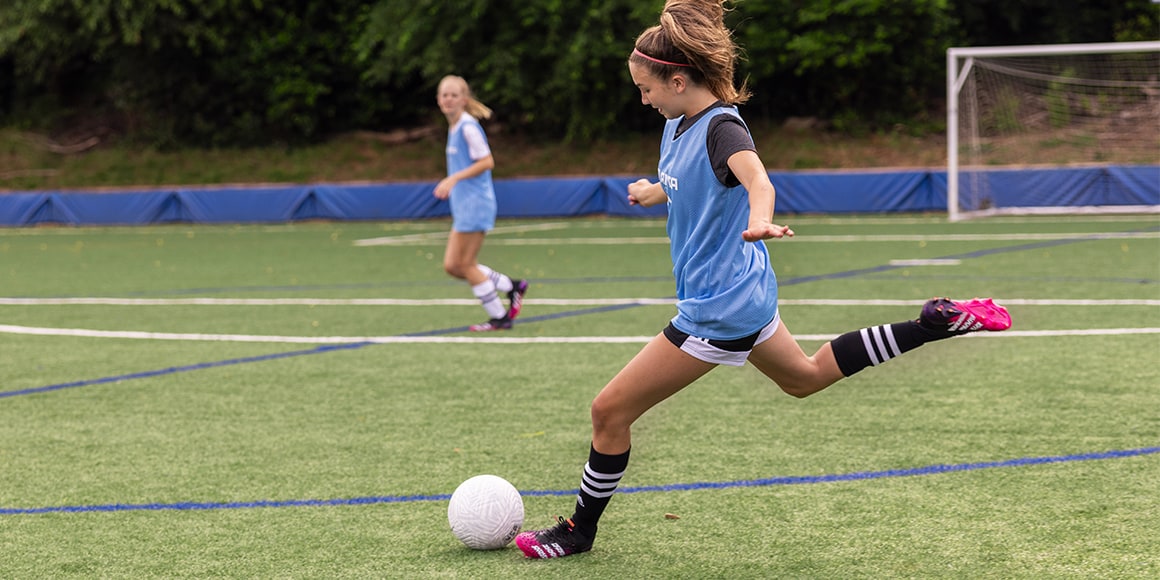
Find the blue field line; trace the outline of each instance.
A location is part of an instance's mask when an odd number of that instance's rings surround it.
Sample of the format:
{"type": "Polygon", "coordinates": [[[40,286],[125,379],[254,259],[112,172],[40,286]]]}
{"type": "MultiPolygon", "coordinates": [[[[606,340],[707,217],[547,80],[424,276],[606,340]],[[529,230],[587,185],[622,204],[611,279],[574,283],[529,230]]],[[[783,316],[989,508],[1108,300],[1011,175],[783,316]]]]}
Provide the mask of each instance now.
{"type": "MultiPolygon", "coordinates": [[[[459,280],[442,279],[419,281],[392,281],[357,283],[303,285],[284,286],[280,285],[269,285],[234,287],[209,287],[130,292],[121,293],[120,297],[177,295],[195,295],[246,292],[295,292],[327,290],[373,289],[398,287],[459,286],[463,283],[459,280]]],[[[1026,245],[1010,246],[945,257],[939,259],[962,259],[1004,252],[1025,250],[1064,244],[1116,238],[1120,233],[1146,233],[1160,230],[1160,225],[1112,233],[1079,234],[1074,238],[1044,241],[1026,245]]],[[[577,278],[552,278],[536,279],[537,284],[594,284],[640,282],[663,282],[672,280],[672,276],[636,276],[614,277],[589,276],[577,278]]],[[[868,269],[825,275],[819,278],[807,277],[782,283],[804,283],[816,280],[901,269],[907,266],[883,266],[868,269]]],[[[73,294],[54,298],[77,298],[73,294]]],[[[22,298],[43,298],[43,296],[18,296],[22,298]]],[[[1142,280],[1146,283],[1155,281],[1142,280]]]]}
{"type": "MultiPolygon", "coordinates": [[[[524,316],[519,319],[519,324],[524,324],[591,314],[610,312],[634,308],[644,305],[640,303],[627,303],[621,304],[609,305],[537,316],[524,316]]],[[[457,327],[401,334],[398,336],[411,337],[437,336],[470,331],[468,326],[457,327]]]]}
{"type": "MultiPolygon", "coordinates": [[[[325,345],[310,349],[209,362],[112,376],[9,391],[0,391],[0,399],[19,396],[50,392],[59,390],[147,378],[192,371],[294,357],[321,354],[342,350],[352,350],[378,344],[374,342],[358,342],[334,345],[325,345]]],[[[521,323],[536,322],[582,315],[620,310],[641,306],[637,304],[619,304],[539,316],[525,317],[521,319],[521,323]]],[[[401,334],[396,336],[409,337],[436,336],[469,332],[469,326],[455,327],[401,334]]]]}
{"type": "MultiPolygon", "coordinates": [[[[959,260],[983,257],[990,255],[1031,250],[1096,240],[1106,239],[1110,236],[1104,234],[1094,234],[1075,238],[1042,241],[1010,246],[1005,246],[937,257],[938,260],[959,260]]],[[[818,281],[848,278],[869,274],[873,274],[902,269],[910,268],[910,266],[886,264],[878,266],[819,275],[794,278],[785,282],[779,281],[779,285],[792,285],[818,281]]]]}
{"type": "Polygon", "coordinates": [[[0,399],[10,397],[55,391],[65,389],[137,379],[146,378],[231,365],[265,361],[342,350],[347,350],[359,348],[376,343],[368,342],[320,346],[312,349],[255,356],[181,366],[73,382],[50,385],[32,388],[8,391],[0,391],[0,399]]]}
{"type": "MultiPolygon", "coordinates": [[[[997,461],[956,464],[940,464],[916,468],[811,476],[787,476],[748,480],[626,487],[619,488],[616,493],[645,493],[814,484],[930,475],[1009,467],[1124,458],[1160,453],[1160,446],[1134,449],[1056,456],[1034,457],[997,461]]],[[[0,515],[24,515],[62,513],[143,511],[191,511],[272,508],[345,506],[448,501],[451,494],[373,496],[353,498],[293,500],[263,500],[247,502],[194,502],[60,506],[29,508],[0,508],[0,515]]],[[[563,490],[536,490],[520,492],[523,497],[573,496],[579,493],[577,489],[563,490]]]]}
{"type": "MultiPolygon", "coordinates": [[[[322,346],[318,348],[197,364],[109,377],[9,391],[0,391],[0,399],[72,388],[130,380],[239,364],[326,353],[331,351],[355,349],[375,344],[370,341],[350,344],[322,346]]],[[[1070,239],[1052,240],[987,249],[940,257],[937,259],[970,259],[995,254],[1029,250],[1108,238],[1106,234],[1094,234],[1070,239]]],[[[907,266],[882,265],[873,267],[779,280],[779,286],[789,286],[818,281],[840,279],[907,268],[907,266]]],[[[639,304],[620,304],[521,318],[521,324],[628,309],[643,306],[639,304]]],[[[470,331],[468,326],[455,327],[401,334],[397,336],[410,337],[438,336],[470,331]]]]}

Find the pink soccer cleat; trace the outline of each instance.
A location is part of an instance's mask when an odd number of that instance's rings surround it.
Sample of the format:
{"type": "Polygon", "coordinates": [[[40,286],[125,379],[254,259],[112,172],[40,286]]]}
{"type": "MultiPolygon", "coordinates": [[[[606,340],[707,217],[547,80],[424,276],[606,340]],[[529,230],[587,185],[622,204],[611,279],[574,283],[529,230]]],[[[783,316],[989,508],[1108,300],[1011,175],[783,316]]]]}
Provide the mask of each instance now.
{"type": "Polygon", "coordinates": [[[920,325],[933,330],[943,331],[951,335],[960,335],[982,330],[991,331],[1002,331],[1011,328],[1012,321],[1007,309],[994,303],[991,298],[981,299],[976,298],[968,301],[954,301],[947,298],[932,298],[924,306],[918,321],[920,325]]]}

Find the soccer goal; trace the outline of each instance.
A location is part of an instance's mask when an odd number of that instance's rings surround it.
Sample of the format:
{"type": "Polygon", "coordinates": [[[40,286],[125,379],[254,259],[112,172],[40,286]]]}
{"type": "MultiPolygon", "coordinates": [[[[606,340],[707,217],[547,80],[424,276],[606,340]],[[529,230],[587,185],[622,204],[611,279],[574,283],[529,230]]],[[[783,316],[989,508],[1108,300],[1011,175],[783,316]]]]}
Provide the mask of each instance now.
{"type": "Polygon", "coordinates": [[[947,52],[947,158],[948,214],[952,221],[980,215],[1095,212],[1110,213],[1160,212],[1160,41],[999,47],[950,48],[947,52]]]}

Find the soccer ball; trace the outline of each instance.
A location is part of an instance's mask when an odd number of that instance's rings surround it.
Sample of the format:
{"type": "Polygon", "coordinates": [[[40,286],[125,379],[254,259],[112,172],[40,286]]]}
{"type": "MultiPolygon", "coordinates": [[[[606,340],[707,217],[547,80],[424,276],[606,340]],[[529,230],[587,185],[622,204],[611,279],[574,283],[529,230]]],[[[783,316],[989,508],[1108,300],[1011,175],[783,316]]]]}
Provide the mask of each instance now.
{"type": "Polygon", "coordinates": [[[448,509],[448,518],[452,533],[469,548],[480,550],[490,550],[502,548],[508,545],[520,531],[524,517],[524,505],[518,490],[503,478],[493,475],[479,475],[462,482],[452,494],[448,509]]]}

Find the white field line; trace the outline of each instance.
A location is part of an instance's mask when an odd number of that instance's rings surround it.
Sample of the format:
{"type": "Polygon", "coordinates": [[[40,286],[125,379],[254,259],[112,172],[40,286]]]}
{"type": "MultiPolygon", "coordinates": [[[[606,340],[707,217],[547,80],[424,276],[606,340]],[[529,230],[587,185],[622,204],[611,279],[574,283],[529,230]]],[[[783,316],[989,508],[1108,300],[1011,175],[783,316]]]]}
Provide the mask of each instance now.
{"type": "MultiPolygon", "coordinates": [[[[436,306],[478,306],[479,300],[466,298],[438,299],[353,298],[349,299],[301,298],[139,298],[87,297],[53,298],[0,298],[0,306],[104,305],[117,306],[377,306],[402,306],[413,307],[436,306]]],[[[995,299],[1004,306],[1160,306],[1160,299],[995,299]]],[[[524,305],[559,306],[659,305],[676,304],[676,298],[587,298],[565,299],[540,298],[524,300],[524,305]]],[[[778,304],[785,306],[830,306],[849,307],[872,306],[921,306],[926,300],[808,299],[781,299],[778,304]]]]}
{"type": "MultiPolygon", "coordinates": [[[[449,235],[447,231],[432,232],[394,236],[389,236],[356,240],[352,244],[356,246],[401,245],[425,244],[435,242],[442,243],[449,235]]],[[[565,229],[571,226],[567,223],[556,222],[548,223],[498,227],[491,230],[491,234],[515,233],[531,231],[541,231],[565,229]]]]}
{"type": "MultiPolygon", "coordinates": [[[[333,336],[327,337],[209,334],[164,333],[135,331],[108,331],[83,329],[27,327],[12,325],[0,325],[0,333],[27,335],[123,339],[223,342],[318,344],[346,344],[366,342],[384,344],[419,344],[423,343],[450,344],[584,344],[645,343],[654,337],[648,336],[531,337],[405,336],[333,336]]],[[[1105,329],[1074,329],[1027,331],[1006,331],[998,333],[981,333],[966,335],[967,338],[996,338],[1160,334],[1160,328],[1109,328],[1105,329]]],[[[835,334],[797,334],[795,339],[803,341],[825,341],[834,338],[835,334]]]]}
{"type": "MultiPolygon", "coordinates": [[[[880,242],[946,242],[969,241],[1031,241],[1101,239],[1160,239],[1160,232],[1102,232],[1080,233],[1063,233],[962,234],[893,234],[871,235],[804,235],[776,240],[777,243],[857,243],[880,242]]],[[[501,238],[489,239],[486,243],[490,245],[522,246],[557,245],[596,245],[669,244],[669,238],[658,236],[626,237],[604,238],[599,237],[569,238],[501,238]]],[[[443,245],[447,233],[430,233],[358,240],[353,243],[359,246],[382,245],[410,246],[417,245],[443,245]]]]}

